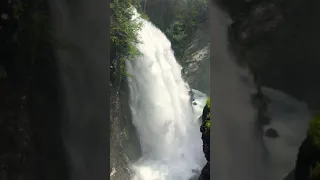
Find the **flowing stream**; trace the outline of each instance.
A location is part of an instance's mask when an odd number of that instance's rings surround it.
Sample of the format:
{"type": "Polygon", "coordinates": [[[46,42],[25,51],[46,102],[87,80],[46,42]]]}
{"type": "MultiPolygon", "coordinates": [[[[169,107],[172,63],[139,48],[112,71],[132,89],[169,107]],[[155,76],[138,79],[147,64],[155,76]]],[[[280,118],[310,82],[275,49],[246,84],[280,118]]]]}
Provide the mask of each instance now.
{"type": "Polygon", "coordinates": [[[182,67],[177,62],[171,47],[171,43],[161,31],[149,22],[139,17],[135,17],[143,23],[143,26],[139,33],[141,43],[136,45],[143,55],[133,60],[127,61],[127,70],[130,75],[128,78],[130,93],[130,107],[132,114],[132,121],[137,130],[142,150],[142,156],[138,161],[132,164],[133,175],[132,180],[187,180],[196,176],[206,163],[202,149],[201,133],[199,132],[200,122],[195,118],[193,109],[190,100],[189,89],[188,84],[182,79],[181,72],[182,67]]]}

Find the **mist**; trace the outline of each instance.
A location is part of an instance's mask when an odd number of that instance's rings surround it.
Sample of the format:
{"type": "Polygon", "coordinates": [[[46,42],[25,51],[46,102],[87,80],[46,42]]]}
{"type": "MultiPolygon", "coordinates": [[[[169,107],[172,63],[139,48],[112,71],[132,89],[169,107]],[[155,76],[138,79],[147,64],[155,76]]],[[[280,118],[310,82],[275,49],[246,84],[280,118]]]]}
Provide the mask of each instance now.
{"type": "MultiPolygon", "coordinates": [[[[109,15],[107,14],[108,2],[98,1],[88,1],[54,0],[49,2],[52,15],[52,24],[54,36],[60,44],[66,45],[66,47],[56,47],[56,54],[59,72],[59,79],[61,86],[60,90],[62,95],[61,107],[62,111],[62,119],[56,119],[62,121],[61,136],[67,154],[69,178],[71,180],[89,180],[87,179],[102,180],[108,178],[109,160],[108,162],[109,150],[109,103],[108,93],[109,86],[108,82],[109,78],[108,69],[108,37],[109,33],[108,22],[109,15]]],[[[54,177],[57,176],[53,173],[51,179],[60,179],[63,177],[54,177]]]]}
{"type": "Polygon", "coordinates": [[[223,12],[214,4],[212,4],[210,22],[211,20],[211,84],[212,110],[214,119],[211,128],[211,135],[212,141],[211,150],[212,156],[211,165],[212,170],[211,175],[213,179],[226,180],[234,179],[241,180],[268,180],[268,165],[263,147],[262,138],[258,135],[255,120],[255,111],[250,102],[250,86],[244,81],[245,77],[250,82],[250,77],[248,71],[242,69],[235,63],[233,54],[228,49],[228,38],[227,30],[230,20],[227,15],[223,12]]]}

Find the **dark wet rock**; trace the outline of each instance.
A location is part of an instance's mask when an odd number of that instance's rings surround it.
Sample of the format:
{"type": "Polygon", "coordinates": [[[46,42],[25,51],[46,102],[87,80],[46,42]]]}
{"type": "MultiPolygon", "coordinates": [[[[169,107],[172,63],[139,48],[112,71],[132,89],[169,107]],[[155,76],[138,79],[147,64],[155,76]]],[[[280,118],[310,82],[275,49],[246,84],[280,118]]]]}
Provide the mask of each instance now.
{"type": "MultiPolygon", "coordinates": [[[[228,12],[233,22],[229,27],[229,45],[239,63],[249,66],[252,73],[260,79],[260,86],[266,86],[280,90],[300,100],[307,102],[310,108],[315,109],[320,109],[320,84],[318,83],[318,70],[320,66],[320,62],[315,59],[320,59],[320,53],[318,46],[320,39],[320,27],[316,22],[320,16],[320,1],[316,0],[311,0],[307,1],[301,0],[216,0],[221,7],[228,12]]],[[[320,148],[315,145],[312,141],[315,136],[308,135],[300,147],[295,169],[294,174],[296,180],[308,180],[310,171],[320,160],[320,148]]],[[[267,106],[258,106],[262,111],[267,106]]]]}
{"type": "Polygon", "coordinates": [[[207,163],[203,169],[202,170],[200,176],[198,180],[210,180],[210,162],[207,162],[207,163]]]}
{"type": "Polygon", "coordinates": [[[200,130],[202,134],[201,138],[203,142],[203,150],[206,160],[208,161],[204,168],[202,170],[200,175],[199,180],[209,180],[210,178],[210,100],[209,98],[206,105],[204,108],[202,116],[202,124],[200,128],[200,130]]]}
{"type": "Polygon", "coordinates": [[[278,133],[275,129],[271,128],[269,129],[265,132],[265,134],[266,136],[271,138],[275,138],[279,137],[279,134],[278,133]]]}
{"type": "Polygon", "coordinates": [[[238,28],[238,34],[236,34],[237,38],[242,41],[247,41],[245,42],[251,41],[260,36],[270,32],[276,29],[278,26],[283,20],[283,16],[281,13],[280,9],[274,4],[265,3],[256,6],[249,11],[249,18],[245,19],[238,28]]]}
{"type": "Polygon", "coordinates": [[[203,110],[202,117],[202,122],[203,122],[208,118],[205,118],[209,115],[207,114],[210,114],[210,108],[206,105],[203,110]]]}
{"type": "Polygon", "coordinates": [[[318,148],[313,144],[311,139],[310,138],[306,138],[303,142],[299,149],[299,151],[296,163],[295,172],[295,180],[307,180],[309,175],[310,171],[311,168],[316,165],[317,161],[318,163],[320,159],[320,152],[318,148]]]}
{"type": "Polygon", "coordinates": [[[202,136],[201,138],[203,142],[203,150],[206,160],[210,162],[210,116],[209,118],[204,120],[200,128],[201,134],[202,132],[202,136]]]}
{"type": "Polygon", "coordinates": [[[320,16],[320,1],[314,0],[305,1],[303,0],[274,0],[270,1],[264,0],[216,0],[228,13],[232,19],[232,23],[229,27],[229,33],[230,47],[241,64],[250,64],[261,80],[261,85],[266,86],[280,90],[306,102],[313,108],[320,108],[320,94],[319,96],[320,86],[317,77],[317,70],[320,66],[319,62],[314,59],[320,59],[320,54],[318,50],[318,43],[320,40],[320,27],[315,23],[320,16]]]}
{"type": "Polygon", "coordinates": [[[302,142],[301,146],[300,146],[296,162],[294,177],[295,177],[295,180],[316,180],[320,179],[320,170],[319,172],[320,164],[320,116],[318,115],[311,121],[309,127],[306,139],[302,142]]]}

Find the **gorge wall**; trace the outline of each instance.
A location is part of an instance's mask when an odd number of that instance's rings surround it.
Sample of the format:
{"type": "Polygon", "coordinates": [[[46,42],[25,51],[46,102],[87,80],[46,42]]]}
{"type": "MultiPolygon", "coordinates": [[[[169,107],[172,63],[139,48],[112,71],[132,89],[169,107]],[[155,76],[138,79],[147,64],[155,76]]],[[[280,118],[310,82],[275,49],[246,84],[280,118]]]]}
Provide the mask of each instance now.
{"type": "Polygon", "coordinates": [[[318,93],[320,89],[320,85],[316,83],[317,81],[317,70],[320,66],[320,64],[317,60],[320,56],[317,46],[320,37],[319,33],[320,27],[316,22],[320,15],[319,9],[320,7],[320,2],[315,0],[304,1],[302,0],[274,0],[270,1],[262,0],[242,1],[228,0],[216,0],[230,15],[233,21],[232,25],[229,28],[230,45],[240,62],[247,62],[256,72],[261,79],[263,85],[281,90],[301,100],[307,101],[311,108],[319,108],[319,103],[320,97],[318,93]]]}

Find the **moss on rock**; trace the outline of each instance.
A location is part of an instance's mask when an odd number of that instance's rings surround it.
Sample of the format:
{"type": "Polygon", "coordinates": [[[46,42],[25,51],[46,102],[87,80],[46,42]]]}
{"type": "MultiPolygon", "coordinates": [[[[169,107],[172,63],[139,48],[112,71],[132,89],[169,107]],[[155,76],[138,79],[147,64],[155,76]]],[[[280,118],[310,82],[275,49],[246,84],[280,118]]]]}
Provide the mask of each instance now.
{"type": "Polygon", "coordinates": [[[202,116],[202,120],[203,124],[207,119],[210,119],[210,98],[208,98],[206,102],[206,105],[203,110],[202,116]]]}
{"type": "Polygon", "coordinates": [[[200,128],[201,134],[202,132],[202,136],[201,138],[203,142],[203,151],[205,155],[206,160],[208,161],[206,165],[201,172],[201,174],[199,178],[199,180],[209,180],[210,178],[210,138],[210,124],[211,126],[210,117],[210,98],[208,98],[207,101],[206,105],[203,110],[202,119],[202,124],[200,128]]]}
{"type": "Polygon", "coordinates": [[[311,138],[313,145],[318,146],[316,147],[320,148],[320,114],[318,114],[310,121],[309,128],[307,134],[307,136],[311,138]]]}
{"type": "Polygon", "coordinates": [[[320,115],[318,114],[310,121],[309,128],[307,132],[307,136],[306,138],[300,146],[295,169],[295,180],[312,180],[319,178],[320,166],[319,168],[320,158],[320,115]]]}
{"type": "Polygon", "coordinates": [[[211,97],[207,98],[206,105],[210,110],[210,98],[211,97]]]}
{"type": "Polygon", "coordinates": [[[309,180],[319,180],[320,178],[320,163],[318,163],[312,168],[311,169],[309,173],[309,180]]]}

